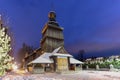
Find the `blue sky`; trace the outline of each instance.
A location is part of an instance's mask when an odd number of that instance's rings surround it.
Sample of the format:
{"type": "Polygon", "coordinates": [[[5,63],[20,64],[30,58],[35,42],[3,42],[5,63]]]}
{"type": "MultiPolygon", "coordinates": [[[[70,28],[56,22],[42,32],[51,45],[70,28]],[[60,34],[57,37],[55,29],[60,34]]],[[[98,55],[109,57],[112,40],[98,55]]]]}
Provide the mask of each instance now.
{"type": "Polygon", "coordinates": [[[53,2],[55,11],[57,16],[57,22],[64,28],[65,46],[65,47],[68,51],[69,52],[74,54],[78,53],[79,50],[84,49],[86,53],[85,57],[86,56],[91,56],[95,55],[97,56],[108,55],[119,54],[120,52],[120,35],[119,37],[120,31],[120,0],[0,0],[0,12],[3,16],[3,17],[5,24],[9,26],[11,31],[12,31],[14,38],[15,48],[14,48],[16,56],[19,48],[21,48],[23,42],[27,43],[27,44],[35,47],[39,47],[40,45],[41,34],[41,30],[46,22],[48,21],[48,13],[51,9],[51,3],[53,2]]]}

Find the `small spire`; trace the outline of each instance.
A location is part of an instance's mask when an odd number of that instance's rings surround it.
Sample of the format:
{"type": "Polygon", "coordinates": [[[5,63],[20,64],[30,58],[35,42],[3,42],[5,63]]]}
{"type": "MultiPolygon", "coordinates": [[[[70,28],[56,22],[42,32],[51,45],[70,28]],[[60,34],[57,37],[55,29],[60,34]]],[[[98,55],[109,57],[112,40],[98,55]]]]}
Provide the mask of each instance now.
{"type": "Polygon", "coordinates": [[[54,11],[54,4],[53,0],[51,2],[51,11],[54,11]]]}

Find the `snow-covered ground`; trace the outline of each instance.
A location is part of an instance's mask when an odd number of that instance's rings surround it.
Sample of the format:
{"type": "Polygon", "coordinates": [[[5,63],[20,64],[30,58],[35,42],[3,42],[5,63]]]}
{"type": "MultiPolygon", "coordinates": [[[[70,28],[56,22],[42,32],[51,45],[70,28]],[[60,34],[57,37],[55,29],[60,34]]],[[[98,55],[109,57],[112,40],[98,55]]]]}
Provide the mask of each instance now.
{"type": "Polygon", "coordinates": [[[5,76],[0,80],[120,80],[120,72],[116,72],[104,71],[81,71],[77,72],[73,72],[60,74],[56,73],[52,73],[38,74],[22,74],[20,75],[16,74],[11,74],[13,75],[10,74],[5,76]]]}

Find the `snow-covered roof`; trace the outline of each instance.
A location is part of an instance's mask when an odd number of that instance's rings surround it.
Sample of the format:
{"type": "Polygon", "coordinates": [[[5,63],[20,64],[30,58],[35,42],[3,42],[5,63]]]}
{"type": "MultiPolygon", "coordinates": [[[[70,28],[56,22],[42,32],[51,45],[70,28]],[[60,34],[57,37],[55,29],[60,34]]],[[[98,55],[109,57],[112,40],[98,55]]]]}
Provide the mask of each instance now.
{"type": "Polygon", "coordinates": [[[48,53],[46,52],[40,56],[28,64],[33,63],[53,63],[53,62],[50,58],[50,57],[52,54],[53,53],[48,53]]]}
{"type": "Polygon", "coordinates": [[[48,59],[50,59],[50,56],[53,54],[51,53],[46,52],[39,57],[42,57],[48,59]]]}
{"type": "Polygon", "coordinates": [[[41,57],[39,57],[31,62],[32,63],[53,63],[53,61],[49,59],[44,58],[40,56],[41,57]]]}
{"type": "Polygon", "coordinates": [[[55,49],[52,53],[57,53],[60,49],[62,47],[59,47],[55,49]]]}
{"type": "Polygon", "coordinates": [[[97,57],[99,58],[95,58],[98,59],[103,59],[103,57],[97,57]]]}
{"type": "Polygon", "coordinates": [[[82,64],[84,63],[74,58],[70,58],[70,64],[82,64]]]}
{"type": "Polygon", "coordinates": [[[72,55],[68,54],[63,54],[59,53],[55,53],[50,56],[61,56],[70,57],[74,57],[72,55]]]}
{"type": "Polygon", "coordinates": [[[65,57],[70,57],[70,63],[73,64],[82,64],[84,63],[76,59],[74,59],[72,55],[68,54],[64,53],[66,54],[62,53],[58,53],[58,51],[62,48],[60,47],[59,47],[55,49],[52,53],[46,52],[31,62],[28,64],[33,63],[53,63],[53,60],[50,59],[50,56],[54,56],[65,57]]]}
{"type": "Polygon", "coordinates": [[[86,61],[90,61],[91,59],[92,58],[88,58],[87,60],[86,58],[86,61]]]}

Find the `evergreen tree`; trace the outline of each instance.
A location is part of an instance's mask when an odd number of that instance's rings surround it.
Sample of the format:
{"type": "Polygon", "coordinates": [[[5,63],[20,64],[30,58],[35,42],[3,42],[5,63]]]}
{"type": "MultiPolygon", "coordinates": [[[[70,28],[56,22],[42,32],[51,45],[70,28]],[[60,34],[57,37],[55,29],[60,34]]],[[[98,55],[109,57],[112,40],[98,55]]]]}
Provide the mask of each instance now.
{"type": "Polygon", "coordinates": [[[10,45],[11,39],[10,37],[7,33],[7,29],[3,26],[1,18],[1,15],[0,17],[0,76],[4,75],[6,72],[6,70],[12,69],[12,57],[8,54],[11,49],[11,43],[10,45]]]}

